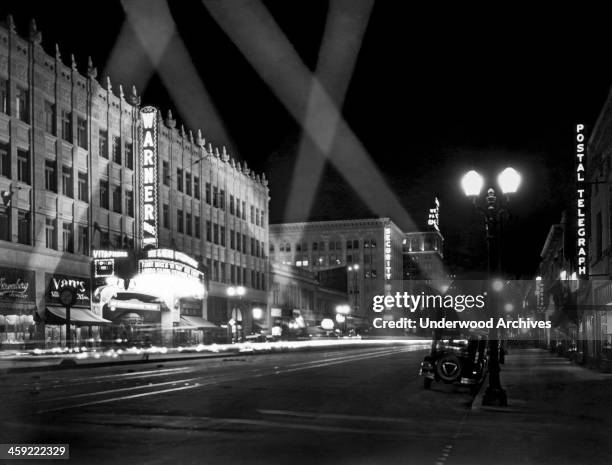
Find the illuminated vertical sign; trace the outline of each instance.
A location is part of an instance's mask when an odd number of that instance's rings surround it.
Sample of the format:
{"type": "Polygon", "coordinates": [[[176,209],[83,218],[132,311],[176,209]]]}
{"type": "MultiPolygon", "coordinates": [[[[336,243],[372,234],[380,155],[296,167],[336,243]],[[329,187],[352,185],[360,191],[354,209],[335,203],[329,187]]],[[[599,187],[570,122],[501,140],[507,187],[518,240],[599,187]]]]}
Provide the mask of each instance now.
{"type": "Polygon", "coordinates": [[[385,274],[385,280],[391,280],[392,275],[391,256],[391,229],[388,227],[384,227],[384,252],[385,274]]]}
{"type": "Polygon", "coordinates": [[[587,235],[586,214],[586,176],[585,172],[586,158],[586,146],[584,132],[585,125],[581,124],[576,124],[576,185],[577,229],[577,241],[576,245],[577,255],[577,276],[584,279],[588,277],[587,262],[587,250],[586,239],[587,235]]]}
{"type": "Polygon", "coordinates": [[[428,225],[433,226],[433,228],[437,231],[439,231],[439,209],[440,205],[439,201],[437,197],[435,197],[435,207],[430,209],[429,210],[428,225]]]}
{"type": "Polygon", "coordinates": [[[142,241],[142,247],[148,247],[158,248],[158,195],[157,188],[158,174],[157,157],[158,159],[157,136],[158,112],[156,108],[148,106],[141,109],[140,113],[141,123],[140,154],[140,213],[142,241]]]}

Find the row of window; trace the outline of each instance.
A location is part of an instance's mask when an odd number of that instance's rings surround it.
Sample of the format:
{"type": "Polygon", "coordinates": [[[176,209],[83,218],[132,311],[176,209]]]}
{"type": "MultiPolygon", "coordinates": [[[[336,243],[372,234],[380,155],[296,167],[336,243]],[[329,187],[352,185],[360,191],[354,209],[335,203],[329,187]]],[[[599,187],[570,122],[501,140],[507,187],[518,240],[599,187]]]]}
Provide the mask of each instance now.
{"type": "MultiPolygon", "coordinates": [[[[17,152],[17,172],[18,180],[29,185],[31,184],[31,171],[30,154],[29,150],[19,149],[18,147],[17,152]]],[[[12,178],[11,169],[11,158],[9,150],[9,143],[0,143],[0,175],[8,178],[12,178]]]]}
{"type": "MultiPolygon", "coordinates": [[[[15,117],[29,124],[28,103],[28,91],[17,86],[15,98],[15,117]]],[[[45,132],[57,137],[57,112],[56,105],[49,101],[45,101],[44,108],[44,116],[45,132]]],[[[72,112],[66,109],[61,109],[60,116],[60,137],[70,143],[73,143],[73,117],[72,112]]],[[[87,119],[77,116],[76,121],[77,128],[76,135],[76,143],[80,147],[88,151],[88,140],[87,119]]],[[[9,100],[7,80],[0,78],[0,112],[8,114],[9,109],[8,104],[9,100]]],[[[99,156],[109,159],[109,139],[107,130],[99,130],[99,156]]],[[[122,164],[121,143],[121,137],[112,135],[111,157],[117,164],[122,164]]],[[[124,147],[124,154],[125,166],[130,169],[134,169],[133,143],[125,140],[124,147]]]]}
{"type": "MultiPolygon", "coordinates": [[[[326,251],[326,241],[312,242],[312,251],[326,251]]],[[[360,249],[360,244],[359,240],[346,240],[346,250],[360,249]]],[[[327,245],[329,251],[337,250],[342,251],[342,246],[341,241],[330,241],[327,245]]],[[[309,249],[309,244],[305,242],[295,244],[295,252],[307,252],[309,249]]],[[[288,242],[281,242],[278,247],[280,252],[291,252],[293,246],[288,242]]],[[[370,240],[363,240],[363,248],[376,248],[376,240],[372,239],[370,240]]],[[[270,252],[275,253],[275,247],[273,243],[270,243],[270,252]]]]}
{"type": "MultiPolygon", "coordinates": [[[[200,199],[200,178],[181,168],[176,169],[177,190],[195,198],[200,199]]],[[[227,198],[225,190],[206,182],[205,185],[205,200],[207,204],[225,211],[227,198]]],[[[244,220],[247,220],[247,207],[246,202],[230,194],[229,197],[229,213],[244,220]]],[[[264,226],[264,211],[251,205],[250,208],[250,222],[258,226],[264,226]]],[[[162,181],[164,185],[170,186],[171,177],[170,172],[170,165],[168,161],[162,161],[162,181]]]]}
{"type": "Polygon", "coordinates": [[[213,281],[237,285],[249,286],[255,289],[266,290],[265,275],[264,271],[250,270],[242,266],[231,264],[229,264],[229,274],[228,271],[228,264],[208,258],[206,264],[209,274],[209,278],[213,281]]]}

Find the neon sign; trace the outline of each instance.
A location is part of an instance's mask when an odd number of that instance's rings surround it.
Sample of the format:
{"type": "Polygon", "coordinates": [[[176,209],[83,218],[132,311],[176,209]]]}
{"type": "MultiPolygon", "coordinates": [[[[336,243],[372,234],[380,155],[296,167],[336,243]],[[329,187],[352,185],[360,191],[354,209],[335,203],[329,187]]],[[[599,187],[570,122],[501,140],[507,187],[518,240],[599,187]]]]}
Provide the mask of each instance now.
{"type": "Polygon", "coordinates": [[[438,199],[439,198],[435,197],[435,208],[433,208],[429,209],[428,225],[433,226],[436,231],[439,231],[439,208],[440,204],[438,199]]]}
{"type": "Polygon", "coordinates": [[[389,227],[384,227],[384,252],[385,274],[385,280],[390,280],[391,278],[391,230],[389,227]]]}
{"type": "Polygon", "coordinates": [[[583,124],[576,124],[576,189],[577,197],[576,196],[577,205],[577,274],[579,278],[586,278],[588,275],[587,264],[586,225],[586,217],[585,194],[586,193],[585,168],[586,161],[585,158],[586,151],[584,142],[585,138],[583,131],[585,127],[583,124]]]}
{"type": "Polygon", "coordinates": [[[140,196],[140,207],[142,243],[143,247],[152,247],[156,248],[158,245],[158,216],[157,193],[157,160],[158,156],[157,141],[157,132],[158,112],[156,108],[148,106],[141,109],[140,114],[142,124],[140,146],[140,181],[141,185],[140,196]]]}

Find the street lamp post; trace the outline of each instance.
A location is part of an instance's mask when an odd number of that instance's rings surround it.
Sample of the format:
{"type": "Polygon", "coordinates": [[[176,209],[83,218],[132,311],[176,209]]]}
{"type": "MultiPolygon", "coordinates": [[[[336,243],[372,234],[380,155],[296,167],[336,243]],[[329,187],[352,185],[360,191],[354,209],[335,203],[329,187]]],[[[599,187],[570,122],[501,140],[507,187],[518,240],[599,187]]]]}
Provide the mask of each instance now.
{"type": "MultiPolygon", "coordinates": [[[[472,198],[474,205],[483,214],[487,243],[487,265],[488,283],[492,284],[492,278],[501,272],[501,246],[500,248],[502,218],[507,211],[501,203],[492,187],[487,190],[485,207],[479,207],[476,202],[484,183],[482,176],[473,170],[465,174],[462,179],[461,184],[466,196],[472,198]]],[[[490,347],[489,374],[489,383],[483,399],[483,405],[507,406],[507,395],[501,385],[500,372],[500,353],[499,334],[495,323],[489,331],[490,347]]],[[[506,204],[509,200],[509,195],[517,191],[521,181],[521,175],[512,168],[507,168],[498,175],[498,183],[506,199],[506,204]]],[[[498,316],[499,298],[495,289],[488,289],[487,296],[489,311],[492,317],[498,316]]]]}

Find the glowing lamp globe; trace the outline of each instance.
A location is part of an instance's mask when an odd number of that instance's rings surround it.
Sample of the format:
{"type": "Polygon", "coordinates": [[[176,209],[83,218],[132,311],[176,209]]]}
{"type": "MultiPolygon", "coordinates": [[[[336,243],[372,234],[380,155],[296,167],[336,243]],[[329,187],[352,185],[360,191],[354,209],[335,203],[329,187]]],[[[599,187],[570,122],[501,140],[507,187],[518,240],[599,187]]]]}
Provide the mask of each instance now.
{"type": "Polygon", "coordinates": [[[521,176],[514,168],[508,167],[501,172],[498,177],[498,182],[501,189],[504,194],[510,194],[515,193],[520,185],[521,181],[521,176]]]}
{"type": "Polygon", "coordinates": [[[475,171],[471,170],[462,177],[461,184],[462,188],[464,191],[466,196],[470,197],[474,197],[479,195],[484,183],[482,176],[475,171]]]}

